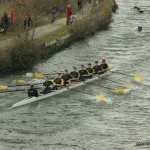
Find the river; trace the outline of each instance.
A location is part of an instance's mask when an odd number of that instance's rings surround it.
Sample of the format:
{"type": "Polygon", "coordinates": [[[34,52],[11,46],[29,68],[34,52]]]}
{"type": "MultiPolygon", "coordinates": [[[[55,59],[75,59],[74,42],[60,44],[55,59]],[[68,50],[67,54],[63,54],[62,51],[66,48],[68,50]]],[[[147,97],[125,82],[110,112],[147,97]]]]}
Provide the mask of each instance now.
{"type": "MultiPolygon", "coordinates": [[[[0,94],[0,150],[69,150],[123,150],[144,149],[144,146],[135,146],[136,142],[144,142],[150,139],[149,135],[150,129],[150,111],[149,107],[150,103],[150,94],[148,85],[150,86],[149,72],[150,56],[149,50],[150,46],[150,1],[148,0],[117,0],[120,9],[113,16],[113,21],[110,26],[109,30],[100,32],[95,35],[90,37],[84,41],[78,42],[51,57],[47,60],[39,63],[30,71],[34,70],[47,73],[62,71],[67,68],[67,69],[71,70],[73,65],[78,67],[82,64],[94,63],[96,60],[101,61],[104,57],[111,67],[127,74],[142,76],[142,83],[136,83],[132,77],[127,76],[115,73],[106,78],[123,83],[127,83],[131,82],[134,88],[129,94],[118,95],[111,91],[100,87],[102,85],[107,87],[116,88],[120,85],[116,83],[111,82],[106,79],[94,82],[89,85],[77,88],[82,92],[70,91],[58,96],[52,97],[45,100],[18,108],[9,110],[8,109],[13,103],[17,102],[27,96],[25,92],[16,93],[18,92],[10,93],[0,94]],[[106,97],[106,101],[97,101],[95,96],[102,94],[106,97]],[[138,13],[134,8],[135,5],[141,7],[144,12],[143,14],[138,13]],[[137,32],[137,27],[142,25],[143,29],[142,32],[137,32]]],[[[6,84],[15,79],[22,78],[22,74],[18,74],[14,75],[9,75],[0,79],[0,84],[6,84]]]]}

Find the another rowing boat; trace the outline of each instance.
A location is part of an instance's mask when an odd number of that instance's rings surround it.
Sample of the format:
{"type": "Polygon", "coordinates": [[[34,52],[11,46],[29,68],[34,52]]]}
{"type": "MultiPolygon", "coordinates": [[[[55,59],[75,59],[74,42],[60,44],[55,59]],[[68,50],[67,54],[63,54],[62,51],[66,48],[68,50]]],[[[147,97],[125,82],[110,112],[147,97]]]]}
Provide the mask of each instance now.
{"type": "Polygon", "coordinates": [[[50,97],[60,94],[73,89],[86,84],[87,83],[89,83],[96,80],[100,79],[105,76],[110,74],[112,72],[110,71],[106,73],[101,75],[102,76],[97,76],[96,78],[96,76],[90,79],[88,79],[85,81],[84,82],[80,82],[70,85],[69,88],[67,88],[65,87],[59,90],[55,90],[50,93],[49,93],[45,95],[40,96],[38,97],[26,98],[22,100],[21,101],[14,104],[13,104],[11,108],[14,108],[29,104],[40,100],[43,100],[50,97]]]}

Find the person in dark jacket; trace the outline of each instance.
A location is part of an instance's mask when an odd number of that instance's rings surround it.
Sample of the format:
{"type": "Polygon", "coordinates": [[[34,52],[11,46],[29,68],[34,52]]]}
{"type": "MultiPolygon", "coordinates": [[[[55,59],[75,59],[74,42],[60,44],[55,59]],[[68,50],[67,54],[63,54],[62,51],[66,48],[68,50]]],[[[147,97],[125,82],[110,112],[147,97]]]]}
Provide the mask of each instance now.
{"type": "Polygon", "coordinates": [[[94,72],[94,70],[91,66],[91,63],[89,63],[87,68],[86,69],[89,73],[91,76],[94,72]]]}
{"type": "Polygon", "coordinates": [[[78,82],[80,78],[80,76],[79,72],[78,72],[76,67],[73,67],[73,71],[71,72],[70,73],[71,79],[72,77],[71,82],[78,82]]]}
{"type": "Polygon", "coordinates": [[[9,25],[9,20],[7,12],[5,10],[2,23],[3,25],[3,27],[6,33],[7,29],[8,31],[9,25]]]}
{"type": "Polygon", "coordinates": [[[61,73],[57,73],[57,75],[55,79],[53,81],[53,86],[52,90],[57,90],[61,89],[62,84],[62,80],[60,74],[61,73]]]}
{"type": "Polygon", "coordinates": [[[34,97],[38,97],[38,91],[35,89],[33,83],[30,87],[30,89],[28,91],[28,97],[31,97],[29,98],[34,97]]]}
{"type": "Polygon", "coordinates": [[[82,10],[82,0],[77,0],[78,10],[78,11],[82,10]]]}
{"type": "Polygon", "coordinates": [[[69,73],[68,74],[68,70],[65,70],[64,73],[61,78],[63,81],[64,86],[66,86],[70,85],[71,81],[71,79],[70,81],[71,77],[69,73]]]}
{"type": "Polygon", "coordinates": [[[80,75],[80,79],[81,81],[85,81],[85,79],[87,79],[92,78],[92,77],[87,70],[86,70],[84,65],[81,65],[81,69],[79,71],[80,75]]]}
{"type": "Polygon", "coordinates": [[[98,61],[95,61],[95,66],[93,67],[94,71],[94,74],[100,74],[101,69],[102,70],[100,66],[99,64],[98,66],[98,61]]]}
{"type": "Polygon", "coordinates": [[[29,16],[25,16],[24,23],[24,31],[28,30],[31,26],[31,17],[29,16]]]}
{"type": "Polygon", "coordinates": [[[49,81],[48,77],[45,77],[45,82],[41,85],[45,88],[44,89],[41,93],[42,94],[47,94],[51,92],[51,86],[53,85],[52,81],[49,81]]]}
{"type": "Polygon", "coordinates": [[[56,15],[58,11],[58,9],[57,5],[54,5],[51,10],[51,23],[54,23],[56,19],[56,15]]]}
{"type": "Polygon", "coordinates": [[[105,60],[106,59],[103,59],[101,65],[100,63],[101,72],[103,73],[108,71],[109,69],[108,65],[105,60]]]}

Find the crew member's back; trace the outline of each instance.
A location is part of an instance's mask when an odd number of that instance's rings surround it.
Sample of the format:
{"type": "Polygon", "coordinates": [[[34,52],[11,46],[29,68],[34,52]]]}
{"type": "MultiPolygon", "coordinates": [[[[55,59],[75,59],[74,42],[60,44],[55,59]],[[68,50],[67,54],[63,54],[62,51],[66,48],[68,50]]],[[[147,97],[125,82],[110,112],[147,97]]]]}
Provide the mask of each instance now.
{"type": "Polygon", "coordinates": [[[38,92],[34,87],[34,85],[31,85],[29,90],[28,91],[28,97],[38,97],[38,92]]]}
{"type": "Polygon", "coordinates": [[[101,64],[100,65],[100,66],[102,70],[102,72],[105,72],[109,70],[108,64],[106,63],[105,59],[103,59],[101,64]]]}

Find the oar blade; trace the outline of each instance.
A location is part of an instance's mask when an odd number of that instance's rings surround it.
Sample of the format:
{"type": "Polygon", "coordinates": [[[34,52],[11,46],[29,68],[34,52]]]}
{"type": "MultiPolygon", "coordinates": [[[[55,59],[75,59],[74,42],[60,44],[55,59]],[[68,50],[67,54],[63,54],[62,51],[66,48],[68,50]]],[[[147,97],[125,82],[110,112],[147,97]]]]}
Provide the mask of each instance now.
{"type": "Polygon", "coordinates": [[[113,91],[118,94],[122,94],[123,93],[123,89],[119,88],[117,88],[113,91]]]}
{"type": "Polygon", "coordinates": [[[21,83],[22,84],[27,82],[24,80],[16,80],[16,83],[21,83]]]}
{"type": "Polygon", "coordinates": [[[33,73],[26,73],[26,77],[33,77],[33,73]]]}
{"type": "Polygon", "coordinates": [[[96,99],[100,101],[103,101],[105,98],[105,96],[103,95],[96,95],[96,99]]]}
{"type": "Polygon", "coordinates": [[[33,75],[33,77],[38,78],[42,78],[43,76],[43,74],[38,72],[34,72],[33,75]]]}
{"type": "Polygon", "coordinates": [[[131,88],[131,84],[130,83],[126,83],[122,86],[125,88],[131,88]]]}
{"type": "Polygon", "coordinates": [[[6,90],[8,87],[9,86],[1,85],[0,86],[0,90],[6,90]]]}
{"type": "Polygon", "coordinates": [[[136,76],[134,77],[135,81],[140,82],[142,80],[141,76],[136,76]]]}

